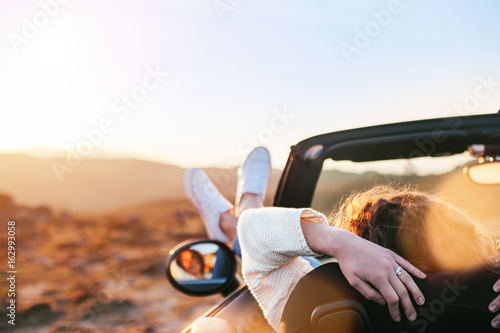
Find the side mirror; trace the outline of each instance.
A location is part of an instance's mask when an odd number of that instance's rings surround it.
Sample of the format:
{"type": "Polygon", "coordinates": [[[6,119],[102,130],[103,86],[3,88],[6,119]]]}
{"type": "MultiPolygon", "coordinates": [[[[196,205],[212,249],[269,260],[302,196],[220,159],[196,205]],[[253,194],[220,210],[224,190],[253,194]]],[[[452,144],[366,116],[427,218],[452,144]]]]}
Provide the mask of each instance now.
{"type": "Polygon", "coordinates": [[[489,161],[485,160],[477,164],[473,164],[465,167],[464,171],[472,182],[483,185],[496,185],[500,184],[500,160],[496,160],[489,161]]]}
{"type": "Polygon", "coordinates": [[[205,296],[220,293],[226,296],[238,287],[239,283],[235,276],[236,268],[236,261],[234,253],[224,243],[213,240],[201,240],[182,243],[169,251],[170,255],[166,267],[166,275],[171,284],[178,290],[188,295],[195,296],[205,296]]]}

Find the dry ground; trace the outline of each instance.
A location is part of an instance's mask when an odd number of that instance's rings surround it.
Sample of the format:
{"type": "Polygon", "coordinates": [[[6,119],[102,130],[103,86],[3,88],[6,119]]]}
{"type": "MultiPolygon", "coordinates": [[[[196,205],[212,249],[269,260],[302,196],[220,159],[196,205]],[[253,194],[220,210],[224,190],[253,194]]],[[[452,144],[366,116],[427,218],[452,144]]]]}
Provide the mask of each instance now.
{"type": "MultiPolygon", "coordinates": [[[[185,201],[174,201],[157,203],[104,216],[72,216],[66,213],[56,217],[48,210],[43,214],[39,210],[11,205],[0,210],[1,244],[5,244],[7,229],[7,220],[16,220],[16,323],[15,330],[21,332],[178,332],[219,300],[219,296],[200,298],[186,296],[172,288],[165,278],[164,269],[169,249],[179,242],[192,238],[205,238],[203,226],[193,207],[185,201]]],[[[12,331],[13,327],[7,324],[6,314],[7,296],[6,269],[2,269],[0,291],[2,298],[0,331],[12,331]]],[[[6,258],[6,248],[2,245],[2,258],[6,258]]]]}

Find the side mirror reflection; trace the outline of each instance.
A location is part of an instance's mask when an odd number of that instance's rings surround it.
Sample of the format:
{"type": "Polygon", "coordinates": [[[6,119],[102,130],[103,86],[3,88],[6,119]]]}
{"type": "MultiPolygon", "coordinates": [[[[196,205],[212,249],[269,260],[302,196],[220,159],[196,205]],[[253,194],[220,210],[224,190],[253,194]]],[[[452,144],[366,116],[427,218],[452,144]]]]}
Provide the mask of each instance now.
{"type": "Polygon", "coordinates": [[[470,165],[465,168],[464,171],[468,176],[472,182],[479,184],[486,185],[496,185],[500,184],[500,161],[493,161],[491,162],[485,162],[477,164],[470,165]]]}
{"type": "Polygon", "coordinates": [[[174,287],[188,295],[199,296],[203,296],[218,293],[225,293],[232,291],[237,283],[235,278],[236,264],[236,260],[232,251],[224,244],[220,242],[212,240],[204,240],[185,243],[171,250],[166,269],[166,273],[167,277],[174,287]]]}

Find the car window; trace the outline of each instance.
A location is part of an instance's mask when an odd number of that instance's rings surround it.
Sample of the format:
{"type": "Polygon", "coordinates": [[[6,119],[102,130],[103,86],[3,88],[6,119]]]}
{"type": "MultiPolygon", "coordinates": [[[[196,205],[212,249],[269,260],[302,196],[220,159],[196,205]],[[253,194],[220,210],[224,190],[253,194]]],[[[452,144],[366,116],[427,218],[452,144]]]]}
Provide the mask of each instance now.
{"type": "Polygon", "coordinates": [[[479,221],[486,231],[492,233],[498,241],[500,237],[500,206],[497,201],[500,196],[500,185],[479,185],[472,183],[463,172],[463,167],[474,160],[466,153],[459,155],[434,158],[428,157],[409,160],[399,160],[357,163],[351,162],[326,160],[316,188],[311,207],[329,216],[337,207],[344,197],[348,196],[354,191],[363,191],[376,185],[393,184],[417,186],[418,189],[435,193],[466,211],[479,221]]]}

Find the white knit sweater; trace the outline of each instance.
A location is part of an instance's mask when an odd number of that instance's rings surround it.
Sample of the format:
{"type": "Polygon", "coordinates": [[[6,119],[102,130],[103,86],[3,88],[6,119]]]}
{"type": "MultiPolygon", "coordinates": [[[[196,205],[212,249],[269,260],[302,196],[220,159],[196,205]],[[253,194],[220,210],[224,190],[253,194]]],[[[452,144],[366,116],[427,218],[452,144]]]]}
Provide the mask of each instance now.
{"type": "Polygon", "coordinates": [[[278,331],[281,318],[285,304],[298,281],[312,269],[309,263],[299,256],[316,256],[320,255],[310,249],[305,239],[300,222],[302,217],[312,222],[327,224],[327,220],[324,215],[313,210],[305,208],[300,209],[271,207],[267,208],[253,209],[244,211],[239,218],[238,227],[238,235],[242,253],[242,270],[243,276],[250,290],[260,305],[266,318],[274,330],[278,331]]]}

